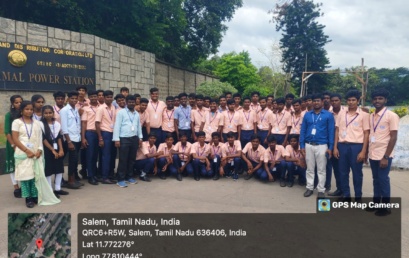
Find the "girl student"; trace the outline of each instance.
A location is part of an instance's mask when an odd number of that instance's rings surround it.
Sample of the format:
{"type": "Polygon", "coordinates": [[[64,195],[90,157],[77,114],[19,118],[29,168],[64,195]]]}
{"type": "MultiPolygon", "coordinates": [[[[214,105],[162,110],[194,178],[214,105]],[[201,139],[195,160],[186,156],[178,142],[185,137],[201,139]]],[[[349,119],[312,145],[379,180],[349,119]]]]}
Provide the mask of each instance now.
{"type": "Polygon", "coordinates": [[[5,166],[4,170],[5,174],[10,174],[11,180],[14,186],[14,196],[17,198],[21,198],[21,190],[18,183],[15,179],[15,166],[14,153],[16,146],[12,138],[12,132],[11,127],[13,120],[19,116],[19,112],[20,106],[23,100],[23,98],[19,95],[14,95],[10,97],[10,111],[5,115],[4,130],[7,139],[6,146],[6,159],[5,166]]]}
{"type": "Polygon", "coordinates": [[[44,106],[45,100],[43,96],[41,95],[36,94],[31,97],[31,101],[33,106],[33,119],[40,121],[42,117],[42,107],[44,106]]]}
{"type": "Polygon", "coordinates": [[[22,197],[25,198],[27,208],[33,208],[38,203],[42,205],[48,205],[61,202],[54,196],[44,176],[42,152],[43,151],[41,122],[33,119],[33,103],[28,101],[23,101],[20,107],[21,112],[19,117],[12,122],[12,138],[17,148],[15,150],[15,178],[20,181],[22,193],[22,197]]]}
{"type": "Polygon", "coordinates": [[[54,115],[54,110],[52,106],[47,105],[42,108],[42,118],[41,120],[43,124],[43,135],[44,155],[45,163],[44,172],[48,182],[52,190],[52,175],[55,175],[55,180],[54,193],[57,198],[61,195],[68,195],[69,193],[61,189],[62,178],[64,171],[64,166],[63,162],[64,158],[64,153],[62,143],[61,124],[55,120],[54,115]]]}

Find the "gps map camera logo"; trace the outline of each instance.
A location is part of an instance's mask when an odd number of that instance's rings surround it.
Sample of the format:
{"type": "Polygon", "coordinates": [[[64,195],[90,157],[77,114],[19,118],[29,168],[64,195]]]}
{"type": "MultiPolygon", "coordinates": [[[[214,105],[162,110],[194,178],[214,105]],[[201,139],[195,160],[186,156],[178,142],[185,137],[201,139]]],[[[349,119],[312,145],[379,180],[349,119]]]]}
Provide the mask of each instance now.
{"type": "Polygon", "coordinates": [[[331,203],[330,199],[319,199],[318,202],[318,211],[325,212],[326,212],[330,211],[331,207],[331,203]]]}

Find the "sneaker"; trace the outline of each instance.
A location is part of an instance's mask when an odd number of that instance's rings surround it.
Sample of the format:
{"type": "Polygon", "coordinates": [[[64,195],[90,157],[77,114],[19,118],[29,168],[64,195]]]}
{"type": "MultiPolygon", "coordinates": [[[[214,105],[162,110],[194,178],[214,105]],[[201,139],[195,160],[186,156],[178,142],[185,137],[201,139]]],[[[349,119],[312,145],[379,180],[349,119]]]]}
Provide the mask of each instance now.
{"type": "Polygon", "coordinates": [[[178,181],[182,181],[183,179],[182,175],[179,173],[178,173],[176,178],[177,178],[178,181]]]}
{"type": "Polygon", "coordinates": [[[125,181],[128,183],[133,184],[137,184],[137,180],[133,178],[130,178],[125,181]]]}
{"type": "Polygon", "coordinates": [[[124,188],[128,187],[127,186],[127,183],[126,185],[125,181],[119,181],[116,183],[119,187],[124,188]]]}
{"type": "Polygon", "coordinates": [[[145,176],[140,176],[140,178],[139,176],[140,180],[147,182],[151,182],[151,180],[146,174],[145,176]]]}

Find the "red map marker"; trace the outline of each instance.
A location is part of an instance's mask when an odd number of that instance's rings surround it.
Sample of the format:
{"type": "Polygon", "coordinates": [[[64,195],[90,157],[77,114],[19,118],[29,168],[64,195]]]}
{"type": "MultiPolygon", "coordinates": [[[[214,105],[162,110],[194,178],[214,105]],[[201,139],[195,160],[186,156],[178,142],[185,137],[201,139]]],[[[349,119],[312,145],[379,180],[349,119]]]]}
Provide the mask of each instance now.
{"type": "Polygon", "coordinates": [[[36,244],[39,250],[42,246],[43,242],[43,240],[41,239],[37,239],[36,242],[36,244]]]}

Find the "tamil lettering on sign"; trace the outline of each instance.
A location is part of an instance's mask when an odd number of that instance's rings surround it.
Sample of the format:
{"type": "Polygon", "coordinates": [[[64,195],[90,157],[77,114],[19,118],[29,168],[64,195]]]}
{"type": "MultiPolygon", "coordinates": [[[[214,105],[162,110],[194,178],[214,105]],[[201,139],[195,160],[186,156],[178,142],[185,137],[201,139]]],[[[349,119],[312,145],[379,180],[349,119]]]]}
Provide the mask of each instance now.
{"type": "Polygon", "coordinates": [[[56,91],[58,90],[66,92],[75,90],[77,86],[82,85],[86,86],[88,90],[96,88],[95,81],[95,58],[93,54],[85,52],[59,49],[14,43],[0,42],[0,90],[17,90],[40,91],[56,91]]]}

